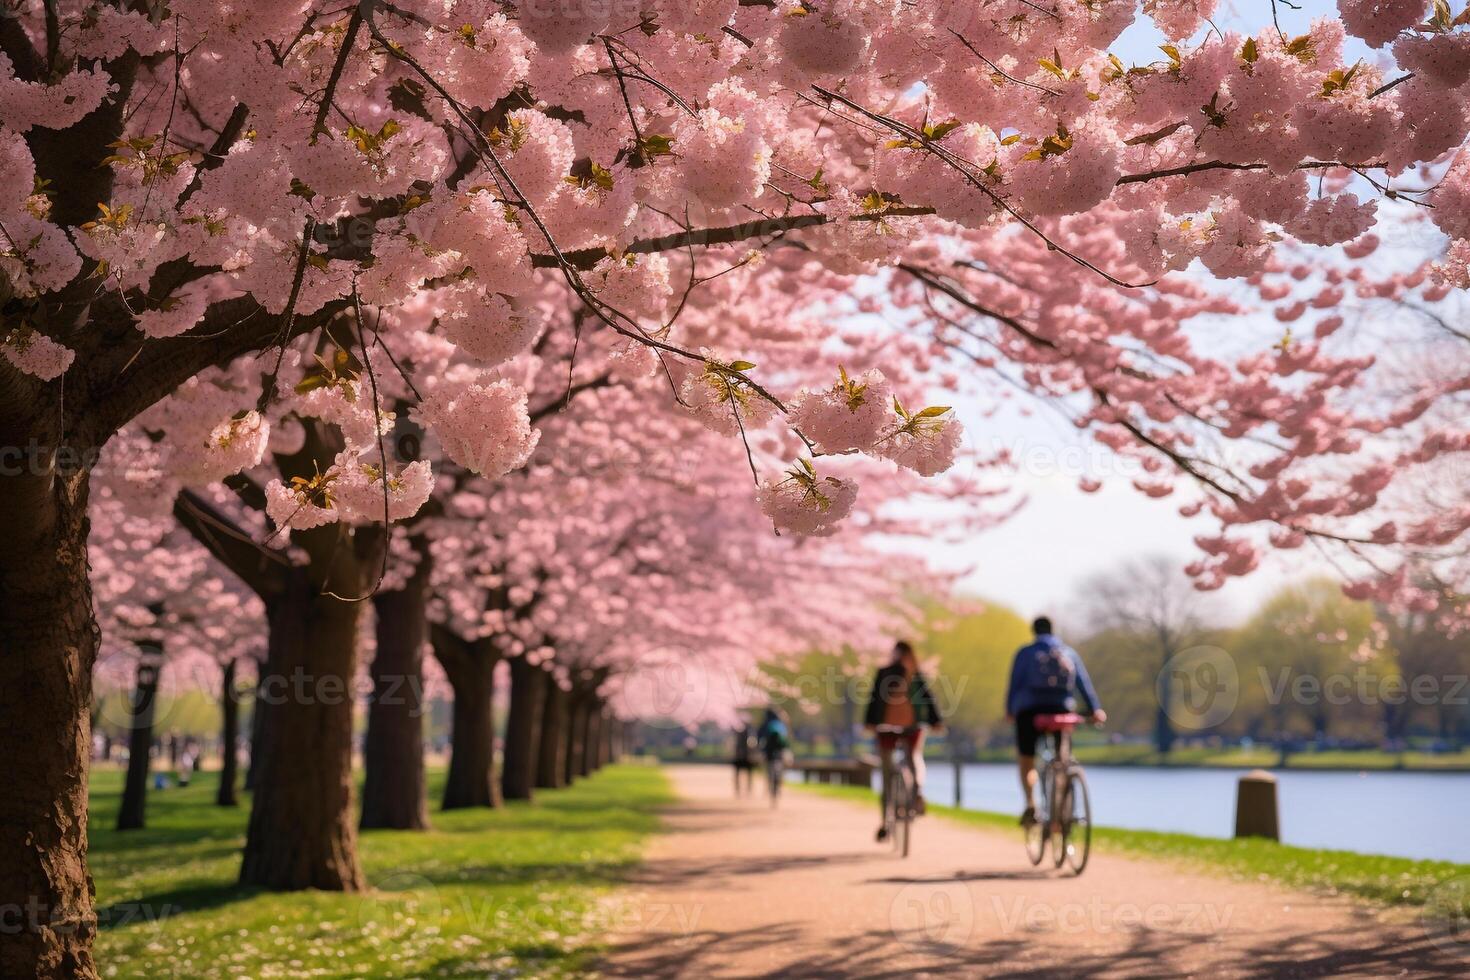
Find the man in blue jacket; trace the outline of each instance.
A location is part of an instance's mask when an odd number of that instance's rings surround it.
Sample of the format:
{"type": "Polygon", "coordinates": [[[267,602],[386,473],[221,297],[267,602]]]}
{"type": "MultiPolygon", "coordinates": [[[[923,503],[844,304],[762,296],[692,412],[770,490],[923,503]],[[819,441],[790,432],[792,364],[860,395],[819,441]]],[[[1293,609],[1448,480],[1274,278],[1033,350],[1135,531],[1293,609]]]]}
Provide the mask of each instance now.
{"type": "Polygon", "coordinates": [[[1025,806],[1020,822],[1024,827],[1035,821],[1034,793],[1037,780],[1035,758],[1038,735],[1035,723],[1036,715],[1075,712],[1087,715],[1094,724],[1103,724],[1106,715],[1080,656],[1054,635],[1051,620],[1043,616],[1033,621],[1034,641],[1018,650],[1012,665],[1006,701],[1006,719],[1015,724],[1019,769],[1025,806]],[[1085,709],[1079,712],[1079,699],[1085,709]]]}

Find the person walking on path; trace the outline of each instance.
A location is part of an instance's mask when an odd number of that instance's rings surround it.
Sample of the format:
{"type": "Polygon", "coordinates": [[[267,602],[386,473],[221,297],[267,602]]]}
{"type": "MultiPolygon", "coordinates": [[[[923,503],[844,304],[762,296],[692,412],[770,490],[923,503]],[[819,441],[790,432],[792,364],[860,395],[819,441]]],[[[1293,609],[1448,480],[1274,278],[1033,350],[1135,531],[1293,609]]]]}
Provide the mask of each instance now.
{"type": "Polygon", "coordinates": [[[784,774],[786,756],[791,744],[790,729],[780,711],[773,705],[767,709],[765,716],[757,732],[758,746],[764,758],[768,781],[768,792],[773,808],[777,803],[784,774]]]}
{"type": "MultiPolygon", "coordinates": [[[[908,641],[902,640],[895,643],[890,663],[877,671],[864,715],[864,728],[871,733],[876,733],[885,789],[880,796],[880,814],[887,799],[887,784],[892,775],[895,748],[902,740],[912,763],[916,790],[915,809],[921,816],[925,811],[923,788],[926,771],[923,756],[925,728],[942,733],[943,722],[927,682],[920,669],[914,649],[908,641]]],[[[875,837],[880,842],[887,838],[886,813],[875,837]]]]}
{"type": "Polygon", "coordinates": [[[753,751],[754,738],[750,725],[742,721],[734,733],[734,747],[732,760],[734,769],[735,796],[749,795],[753,790],[753,773],[755,766],[753,751]],[[744,779],[744,788],[742,792],[742,775],[744,779]]]}

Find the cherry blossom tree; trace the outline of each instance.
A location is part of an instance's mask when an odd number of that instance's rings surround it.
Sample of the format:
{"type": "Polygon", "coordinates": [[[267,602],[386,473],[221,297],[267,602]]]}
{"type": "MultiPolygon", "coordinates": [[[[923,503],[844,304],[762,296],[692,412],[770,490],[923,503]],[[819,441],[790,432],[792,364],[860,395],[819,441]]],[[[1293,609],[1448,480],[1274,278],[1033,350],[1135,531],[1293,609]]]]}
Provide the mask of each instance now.
{"type": "Polygon", "coordinates": [[[226,806],[237,805],[239,713],[239,665],[258,660],[263,652],[262,609],[227,570],[179,530],[164,501],[150,494],[164,462],[152,443],[134,430],[109,444],[99,465],[89,515],[93,530],[89,548],[92,586],[98,598],[101,641],[96,673],[119,687],[131,686],[129,718],[121,719],[130,736],[129,768],[119,818],[119,829],[143,826],[144,798],[157,701],[161,691],[201,690],[220,700],[223,762],[216,802],[226,806]]]}
{"type": "MultiPolygon", "coordinates": [[[[1249,570],[1255,550],[1227,529],[1263,521],[1316,538],[1341,532],[1274,503],[1276,486],[1210,487],[1165,424],[1186,381],[1154,378],[1151,354],[1201,378],[1183,408],[1234,432],[1221,401],[1268,408],[1272,359],[1223,372],[1169,325],[1208,291],[1176,274],[1196,261],[1214,277],[1250,276],[1268,268],[1279,237],[1318,246],[1371,235],[1374,202],[1301,179],[1347,172],[1380,197],[1413,165],[1456,150],[1466,135],[1467,30],[1449,5],[1354,3],[1295,38],[1269,27],[1249,38],[1201,31],[1210,2],[1149,0],[1144,13],[1170,42],[1155,65],[1127,66],[1107,49],[1139,15],[1136,3],[900,3],[895,0],[687,0],[357,3],[177,1],[169,4],[26,3],[0,21],[0,269],[4,279],[0,435],[8,459],[0,497],[18,532],[0,544],[0,750],[25,761],[19,792],[0,803],[0,902],[46,909],[0,956],[0,973],[90,976],[93,915],[85,868],[87,701],[96,645],[86,555],[90,463],[111,437],[178,389],[200,407],[146,427],[178,450],[160,488],[188,487],[181,518],[228,528],[203,485],[256,464],[275,438],[274,476],[242,487],[276,525],[216,539],[264,592],[271,623],[302,622],[291,643],[273,630],[272,669],[353,677],[359,602],[381,578],[390,522],[411,516],[432,492],[432,467],[386,458],[390,428],[374,390],[395,359],[393,322],[432,306],[433,337],[484,368],[529,346],[551,291],[580,303],[573,334],[615,338],[668,384],[670,400],[737,444],[790,428],[802,448],[773,469],[752,450],[760,508],[782,530],[827,535],[859,507],[859,484],[832,466],[832,453],[860,452],[926,474],[946,467],[960,438],[952,416],[901,400],[879,414],[876,395],[942,356],[906,331],[873,330],[872,357],[835,379],[788,382],[758,341],[790,337],[809,356],[837,338],[854,276],[883,274],[934,331],[939,349],[975,322],[1002,326],[1027,378],[1093,399],[1085,419],[1105,440],[1140,442],[1209,491],[1225,531],[1206,544],[1205,578],[1249,570]],[[690,296],[732,278],[712,266],[743,269],[750,288],[688,318],[690,296]],[[1343,58],[1345,28],[1389,52],[1384,66],[1343,58]]],[[[492,472],[514,465],[533,437],[517,393],[456,364],[415,404],[457,464],[492,472]]],[[[355,860],[325,865],[313,855],[336,842],[350,853],[351,825],[316,835],[304,853],[266,840],[294,806],[344,813],[351,789],[338,761],[318,771],[322,799],[299,799],[270,779],[256,805],[244,879],[282,887],[357,887],[355,860]]],[[[1450,244],[1439,276],[1465,287],[1464,158],[1424,197],[1450,244]]],[[[323,705],[273,712],[267,754],[307,743],[323,705]]],[[[1318,402],[1351,394],[1351,370],[1320,355],[1318,402]]],[[[1302,432],[1333,425],[1307,398],[1291,423],[1302,432]]],[[[336,706],[329,742],[350,737],[350,712],[336,706]]],[[[1331,446],[1322,438],[1292,446],[1293,459],[1331,446]]],[[[957,363],[983,367],[988,354],[970,348],[957,363]]],[[[1431,456],[1464,448],[1450,439],[1424,447],[1431,456]]]]}

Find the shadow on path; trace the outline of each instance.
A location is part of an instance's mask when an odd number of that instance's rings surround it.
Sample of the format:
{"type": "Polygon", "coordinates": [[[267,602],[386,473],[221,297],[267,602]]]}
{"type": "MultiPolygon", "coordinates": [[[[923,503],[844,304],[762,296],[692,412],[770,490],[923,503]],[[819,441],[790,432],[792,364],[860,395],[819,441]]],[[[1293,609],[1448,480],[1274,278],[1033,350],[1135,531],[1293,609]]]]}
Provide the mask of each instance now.
{"type": "MultiPolygon", "coordinates": [[[[1049,980],[1061,976],[1083,980],[1107,978],[1173,978],[1198,972],[1189,965],[1202,945],[1217,941],[1209,936],[1139,930],[1122,949],[1092,952],[1069,949],[1039,958],[1036,951],[1047,948],[1044,934],[951,943],[919,933],[886,932],[872,935],[811,936],[795,925],[728,932],[704,929],[686,936],[646,936],[624,946],[618,963],[603,967],[603,976],[652,980],[692,979],[715,975],[753,978],[832,978],[836,980],[896,980],[922,972],[999,980],[1049,980]],[[734,974],[717,970],[730,962],[747,962],[753,953],[777,961],[767,969],[734,974]],[[782,954],[792,947],[803,950],[795,959],[782,954]],[[811,953],[812,947],[824,945],[827,951],[811,953]]],[[[1207,972],[1209,976],[1273,980],[1343,976],[1408,976],[1433,980],[1470,976],[1470,962],[1435,947],[1430,941],[1367,940],[1360,932],[1341,930],[1289,944],[1254,947],[1238,955],[1226,954],[1207,972]]]]}

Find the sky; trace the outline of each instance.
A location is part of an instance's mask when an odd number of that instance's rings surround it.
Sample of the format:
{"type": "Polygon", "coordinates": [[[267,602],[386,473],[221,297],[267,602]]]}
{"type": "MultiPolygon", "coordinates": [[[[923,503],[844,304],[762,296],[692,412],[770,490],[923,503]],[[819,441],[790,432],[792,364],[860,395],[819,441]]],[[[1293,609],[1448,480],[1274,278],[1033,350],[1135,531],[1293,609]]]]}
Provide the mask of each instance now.
{"type": "MultiPolygon", "coordinates": [[[[977,405],[957,405],[971,445],[986,451],[1004,445],[1020,463],[1004,480],[1027,500],[1018,512],[996,528],[978,533],[962,546],[944,548],[937,557],[945,568],[971,570],[961,578],[958,590],[1006,605],[1026,617],[1047,613],[1062,625],[1068,604],[1075,606],[1083,584],[1094,575],[1115,571],[1131,557],[1159,554],[1173,556],[1182,565],[1200,556],[1192,540],[1198,534],[1218,533],[1218,527],[1205,517],[1186,518],[1178,513],[1180,498],[1150,499],[1132,488],[1129,472],[1117,472],[1118,462],[1067,425],[1058,415],[1048,419],[1044,408],[1025,416],[1019,402],[988,418],[981,418],[977,405]],[[1085,493],[1076,485],[1083,474],[1100,478],[1104,487],[1094,494],[1085,493]]],[[[1223,623],[1239,622],[1276,589],[1289,582],[1332,571],[1312,551],[1267,552],[1260,569],[1245,578],[1233,579],[1209,598],[1211,618],[1223,623]]]]}

